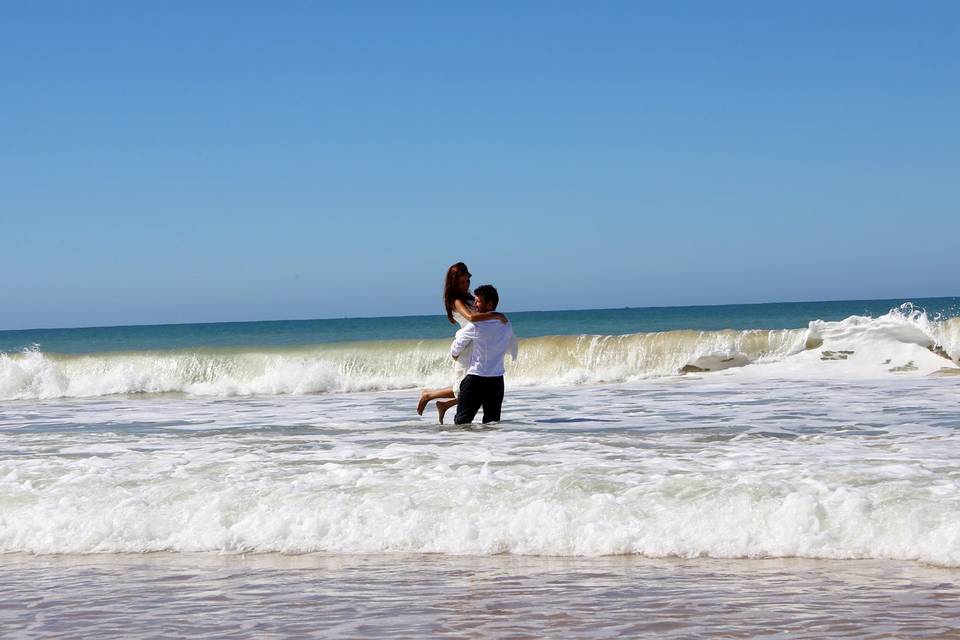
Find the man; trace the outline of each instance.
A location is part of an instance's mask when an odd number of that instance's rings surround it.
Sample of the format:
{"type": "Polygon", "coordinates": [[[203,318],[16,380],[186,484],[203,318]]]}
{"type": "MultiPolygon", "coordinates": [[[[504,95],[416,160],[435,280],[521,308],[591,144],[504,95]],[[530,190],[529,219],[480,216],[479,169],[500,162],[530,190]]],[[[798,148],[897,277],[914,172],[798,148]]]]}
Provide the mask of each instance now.
{"type": "MultiPolygon", "coordinates": [[[[472,344],[466,378],[460,384],[457,412],[454,420],[455,424],[470,424],[478,411],[482,407],[484,424],[500,420],[501,409],[504,393],[504,356],[509,351],[515,361],[517,354],[517,340],[513,333],[511,325],[496,319],[467,324],[457,332],[450,351],[452,358],[457,359],[464,350],[472,344]]],[[[491,285],[482,285],[474,291],[475,305],[478,312],[495,311],[499,302],[498,291],[491,285]]]]}

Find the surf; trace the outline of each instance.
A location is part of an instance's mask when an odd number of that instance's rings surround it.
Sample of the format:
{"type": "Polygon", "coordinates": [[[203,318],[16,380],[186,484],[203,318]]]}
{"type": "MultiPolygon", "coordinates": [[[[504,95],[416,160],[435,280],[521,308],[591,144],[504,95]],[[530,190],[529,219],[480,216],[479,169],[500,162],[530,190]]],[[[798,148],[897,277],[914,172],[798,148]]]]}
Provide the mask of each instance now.
{"type": "MultiPolygon", "coordinates": [[[[954,373],[960,360],[960,318],[930,318],[925,311],[906,304],[879,317],[852,316],[837,322],[814,320],[805,329],[678,330],[617,335],[548,336],[522,339],[519,360],[507,364],[507,379],[510,386],[561,386],[627,382],[635,380],[739,370],[747,375],[767,377],[876,377],[954,373]]],[[[360,392],[447,386],[452,381],[448,339],[351,342],[288,347],[226,347],[74,354],[48,353],[35,346],[15,353],[0,353],[0,401],[175,393],[209,397],[360,392]]]]}

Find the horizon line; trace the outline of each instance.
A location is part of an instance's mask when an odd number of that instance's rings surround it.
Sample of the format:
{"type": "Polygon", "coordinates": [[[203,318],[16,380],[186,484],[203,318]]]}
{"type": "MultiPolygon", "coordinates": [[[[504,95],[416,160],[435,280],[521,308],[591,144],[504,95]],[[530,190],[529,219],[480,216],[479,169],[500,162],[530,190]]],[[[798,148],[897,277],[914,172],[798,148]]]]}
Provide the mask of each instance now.
{"type": "MultiPolygon", "coordinates": [[[[297,322],[391,319],[396,318],[417,318],[444,317],[444,314],[405,314],[392,316],[337,316],[329,317],[210,321],[188,322],[117,324],[111,325],[87,325],[64,327],[37,327],[14,329],[0,329],[0,333],[32,331],[47,331],[93,329],[111,329],[133,327],[157,327],[199,325],[297,322]]],[[[670,305],[624,306],[571,309],[540,309],[514,310],[509,313],[559,313],[595,311],[641,310],[675,308],[679,309],[690,308],[775,305],[780,304],[795,304],[877,302],[892,302],[903,300],[902,304],[910,302],[911,297],[892,297],[888,298],[863,298],[820,300],[793,300],[758,302],[670,305]]],[[[948,295],[944,296],[925,296],[912,298],[918,300],[960,299],[960,295],[948,295]]]]}

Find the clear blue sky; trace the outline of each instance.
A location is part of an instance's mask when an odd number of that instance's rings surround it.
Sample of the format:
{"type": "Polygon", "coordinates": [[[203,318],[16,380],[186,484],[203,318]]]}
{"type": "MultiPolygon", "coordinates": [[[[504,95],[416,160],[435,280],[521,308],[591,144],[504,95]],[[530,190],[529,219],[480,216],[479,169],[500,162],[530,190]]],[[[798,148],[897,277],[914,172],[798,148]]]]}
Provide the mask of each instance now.
{"type": "Polygon", "coordinates": [[[954,2],[298,2],[6,2],[0,27],[0,328],[441,313],[440,286],[445,267],[462,258],[482,282],[498,284],[505,311],[828,299],[916,297],[960,294],[960,3],[954,2]]]}

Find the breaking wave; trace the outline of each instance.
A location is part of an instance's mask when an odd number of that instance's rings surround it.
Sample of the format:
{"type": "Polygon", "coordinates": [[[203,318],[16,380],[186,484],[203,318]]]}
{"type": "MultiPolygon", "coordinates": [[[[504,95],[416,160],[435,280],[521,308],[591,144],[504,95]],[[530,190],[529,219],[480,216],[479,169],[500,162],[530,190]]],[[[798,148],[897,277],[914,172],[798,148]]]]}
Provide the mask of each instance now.
{"type": "MultiPolygon", "coordinates": [[[[762,375],[830,375],[829,371],[863,376],[916,372],[929,374],[960,361],[960,318],[932,319],[909,304],[878,318],[853,316],[838,322],[812,321],[806,329],[697,331],[685,330],[609,336],[586,335],[541,337],[522,340],[519,360],[506,366],[509,384],[517,386],[547,386],[605,383],[763,365],[762,375]]],[[[71,355],[43,352],[36,348],[17,353],[0,353],[0,400],[90,397],[120,394],[182,393],[203,396],[341,393],[449,385],[452,379],[447,340],[343,343],[291,348],[198,349],[186,351],[140,351],[71,355]]]]}
{"type": "MultiPolygon", "coordinates": [[[[811,460],[803,469],[770,471],[769,464],[783,454],[783,442],[731,442],[729,455],[767,460],[760,468],[700,468],[672,460],[684,473],[657,474],[656,456],[632,452],[631,465],[606,467],[596,459],[584,466],[425,460],[396,448],[366,455],[352,450],[310,451],[292,465],[288,455],[233,449],[221,441],[219,452],[175,451],[134,451],[118,446],[82,447],[74,457],[45,458],[5,468],[0,478],[0,553],[268,552],[506,554],[572,556],[635,554],[650,557],[720,557],[889,558],[960,567],[960,506],[950,480],[909,475],[906,463],[880,465],[861,482],[854,473],[811,460]]],[[[823,441],[816,440],[790,453],[825,455],[823,441]]]]}

